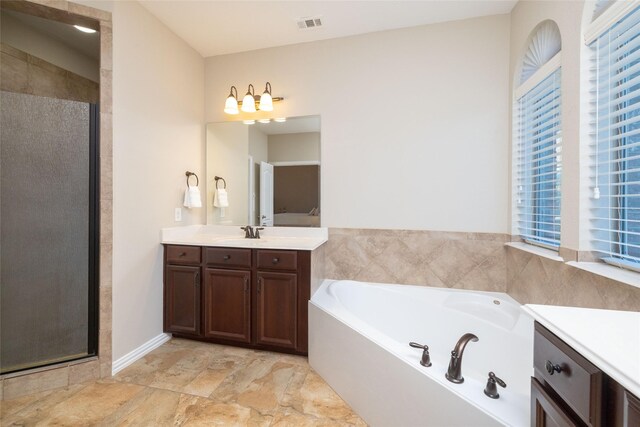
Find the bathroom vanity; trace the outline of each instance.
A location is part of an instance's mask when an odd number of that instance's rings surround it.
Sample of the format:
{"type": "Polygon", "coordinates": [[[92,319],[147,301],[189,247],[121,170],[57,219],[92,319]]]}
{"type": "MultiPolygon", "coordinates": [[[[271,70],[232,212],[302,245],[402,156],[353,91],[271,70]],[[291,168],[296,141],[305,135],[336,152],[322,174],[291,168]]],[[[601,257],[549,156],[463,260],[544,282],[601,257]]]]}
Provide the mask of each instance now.
{"type": "Polygon", "coordinates": [[[312,258],[326,239],[326,229],[319,229],[293,236],[291,230],[282,231],[285,235],[278,235],[278,230],[269,228],[269,236],[262,239],[244,239],[239,236],[220,233],[234,231],[239,227],[205,227],[191,235],[166,233],[163,229],[164,259],[164,331],[179,337],[224,344],[306,355],[308,350],[308,301],[310,297],[312,277],[312,258]]]}
{"type": "Polygon", "coordinates": [[[640,426],[640,350],[640,313],[534,305],[529,305],[525,308],[536,319],[534,337],[534,374],[531,381],[532,426],[548,426],[635,427],[640,426]]]}

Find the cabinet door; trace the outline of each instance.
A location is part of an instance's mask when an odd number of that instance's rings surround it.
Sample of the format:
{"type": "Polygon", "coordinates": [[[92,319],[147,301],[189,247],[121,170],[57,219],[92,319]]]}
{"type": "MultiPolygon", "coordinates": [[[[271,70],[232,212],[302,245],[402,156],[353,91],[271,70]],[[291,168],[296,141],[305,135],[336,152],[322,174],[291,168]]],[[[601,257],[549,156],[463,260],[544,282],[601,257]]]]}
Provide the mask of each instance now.
{"type": "Polygon", "coordinates": [[[204,307],[205,312],[204,331],[204,336],[248,343],[251,339],[250,332],[250,271],[231,270],[207,268],[205,272],[204,307]]]}
{"type": "Polygon", "coordinates": [[[297,312],[297,275],[292,273],[258,272],[257,277],[257,318],[256,322],[257,330],[256,342],[261,344],[287,348],[296,348],[297,312]]]}
{"type": "Polygon", "coordinates": [[[188,266],[167,265],[165,269],[165,332],[171,332],[199,335],[200,331],[200,267],[188,266]]]}
{"type": "Polygon", "coordinates": [[[531,427],[575,427],[579,426],[563,408],[550,395],[546,393],[541,384],[535,378],[531,378],[531,400],[532,404],[531,423],[531,427]]]}
{"type": "Polygon", "coordinates": [[[625,389],[623,418],[625,427],[640,426],[640,399],[639,399],[625,389]]]}

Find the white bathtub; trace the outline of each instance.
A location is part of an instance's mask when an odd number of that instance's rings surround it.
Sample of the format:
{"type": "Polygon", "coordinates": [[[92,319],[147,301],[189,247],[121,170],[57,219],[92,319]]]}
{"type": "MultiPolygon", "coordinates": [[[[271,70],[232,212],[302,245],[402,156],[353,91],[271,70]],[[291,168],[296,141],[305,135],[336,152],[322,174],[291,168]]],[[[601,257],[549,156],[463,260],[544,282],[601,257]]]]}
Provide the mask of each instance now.
{"type": "Polygon", "coordinates": [[[533,321],[512,298],[502,293],[466,291],[403,285],[393,285],[325,280],[309,302],[309,363],[366,422],[374,426],[425,426],[434,427],[465,426],[528,426],[530,422],[530,381],[533,363],[533,321]],[[469,342],[463,355],[462,372],[465,381],[461,384],[454,384],[445,379],[451,351],[460,337],[468,331],[478,336],[479,342],[469,342]],[[490,370],[507,383],[507,388],[499,388],[500,399],[490,399],[483,393],[490,370]],[[410,341],[429,345],[433,365],[428,368],[419,365],[422,350],[409,347],[410,341]]]}

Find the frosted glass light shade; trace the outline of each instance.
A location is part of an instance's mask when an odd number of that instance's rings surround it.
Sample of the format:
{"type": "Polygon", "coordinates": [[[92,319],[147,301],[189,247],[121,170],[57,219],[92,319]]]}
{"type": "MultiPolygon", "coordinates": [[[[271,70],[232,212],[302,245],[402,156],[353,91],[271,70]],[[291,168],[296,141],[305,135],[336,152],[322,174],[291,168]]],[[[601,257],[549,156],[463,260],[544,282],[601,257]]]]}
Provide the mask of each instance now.
{"type": "Polygon", "coordinates": [[[263,111],[273,111],[273,104],[272,97],[269,93],[265,91],[260,98],[259,109],[263,111]]]}
{"type": "Polygon", "coordinates": [[[256,112],[255,104],[255,100],[253,96],[249,93],[247,93],[243,99],[242,104],[241,111],[251,113],[256,112]]]}
{"type": "Polygon", "coordinates": [[[239,113],[237,100],[234,96],[230,95],[226,100],[225,105],[224,112],[228,114],[237,114],[239,113]]]}

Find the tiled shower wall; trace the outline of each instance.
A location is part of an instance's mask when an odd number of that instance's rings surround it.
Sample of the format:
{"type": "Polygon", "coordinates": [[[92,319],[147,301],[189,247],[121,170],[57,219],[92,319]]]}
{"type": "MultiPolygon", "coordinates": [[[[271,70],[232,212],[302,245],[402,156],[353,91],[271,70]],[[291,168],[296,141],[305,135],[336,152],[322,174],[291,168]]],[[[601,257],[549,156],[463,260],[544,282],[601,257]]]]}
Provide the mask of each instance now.
{"type": "Polygon", "coordinates": [[[423,231],[330,228],[325,254],[325,277],[331,279],[347,279],[373,282],[417,285],[505,292],[523,304],[530,303],[640,311],[640,289],[546,258],[504,245],[511,238],[504,234],[423,231]]]}

